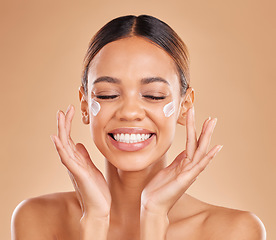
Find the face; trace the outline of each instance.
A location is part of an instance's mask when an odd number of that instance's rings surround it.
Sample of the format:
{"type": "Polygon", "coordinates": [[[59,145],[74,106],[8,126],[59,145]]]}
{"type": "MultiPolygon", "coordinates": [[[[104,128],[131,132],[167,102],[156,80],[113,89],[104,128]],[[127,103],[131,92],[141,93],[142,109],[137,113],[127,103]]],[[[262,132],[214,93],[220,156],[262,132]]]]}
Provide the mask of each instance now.
{"type": "Polygon", "coordinates": [[[108,44],[102,48],[92,61],[88,75],[88,93],[87,98],[91,132],[95,144],[108,161],[117,168],[126,171],[138,171],[146,168],[152,164],[165,158],[166,153],[172,142],[174,137],[175,129],[180,110],[180,105],[183,99],[180,96],[180,86],[179,79],[174,62],[166,52],[145,39],[138,37],[130,37],[113,42],[108,44]],[[164,113],[164,107],[173,106],[175,110],[171,115],[164,113]],[[95,115],[95,108],[96,104],[99,111],[95,115]]]}

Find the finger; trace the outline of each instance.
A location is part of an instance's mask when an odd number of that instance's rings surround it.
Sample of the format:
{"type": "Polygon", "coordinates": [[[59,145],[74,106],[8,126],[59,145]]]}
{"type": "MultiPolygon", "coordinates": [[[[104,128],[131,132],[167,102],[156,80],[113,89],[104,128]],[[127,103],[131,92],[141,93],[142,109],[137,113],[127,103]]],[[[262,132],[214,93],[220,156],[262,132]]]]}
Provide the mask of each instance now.
{"type": "Polygon", "coordinates": [[[65,124],[65,117],[63,112],[61,111],[59,111],[58,114],[58,136],[61,142],[64,147],[64,148],[71,157],[74,158],[74,152],[72,148],[71,148],[69,144],[69,140],[66,133],[65,124]]]}
{"type": "Polygon", "coordinates": [[[194,165],[200,161],[206,154],[211,141],[211,137],[215,127],[217,120],[216,118],[212,119],[207,123],[206,129],[204,133],[202,133],[202,136],[200,140],[200,144],[198,144],[198,147],[194,155],[193,161],[194,163],[194,165]]]}
{"type": "Polygon", "coordinates": [[[76,146],[72,139],[70,137],[68,141],[69,142],[69,146],[70,146],[74,153],[77,152],[76,146]]]}
{"type": "Polygon", "coordinates": [[[174,179],[176,174],[175,169],[178,165],[180,165],[182,160],[186,157],[186,150],[185,150],[181,152],[170,165],[158,172],[153,178],[147,186],[147,188],[156,189],[157,189],[166,184],[174,179]]]}
{"type": "Polygon", "coordinates": [[[87,169],[87,166],[91,167],[92,169],[97,170],[99,171],[91,160],[87,151],[83,145],[79,143],[75,146],[74,157],[72,158],[68,153],[68,152],[63,145],[61,141],[58,137],[54,136],[51,136],[52,139],[55,145],[59,155],[61,161],[70,172],[72,172],[75,177],[79,177],[80,173],[80,168],[85,169],[87,169]]]}
{"type": "Polygon", "coordinates": [[[58,136],[63,144],[67,142],[67,137],[65,127],[65,116],[63,112],[64,111],[59,110],[58,115],[58,120],[57,118],[58,124],[58,136]]]}
{"type": "MultiPolygon", "coordinates": [[[[71,154],[70,155],[72,158],[73,159],[79,163],[83,167],[87,167],[87,165],[88,165],[93,168],[96,169],[96,167],[93,162],[92,162],[88,152],[83,144],[79,143],[78,143],[75,145],[71,138],[67,141],[69,142],[70,150],[71,154]]],[[[64,147],[67,152],[68,154],[68,150],[64,147]]]]}
{"type": "Polygon", "coordinates": [[[76,162],[69,156],[66,150],[60,140],[57,136],[52,135],[51,138],[59,155],[61,161],[69,171],[73,172],[75,171],[73,171],[76,166],[76,162]]]}
{"type": "Polygon", "coordinates": [[[66,112],[65,117],[65,124],[66,134],[68,138],[70,138],[70,134],[71,130],[72,121],[75,111],[74,107],[73,105],[69,105],[69,106],[66,112]]]}
{"type": "Polygon", "coordinates": [[[211,149],[202,160],[195,165],[188,171],[183,173],[183,174],[187,180],[188,179],[191,181],[193,181],[207,166],[210,162],[222,148],[224,146],[222,145],[217,145],[211,149]]]}
{"type": "Polygon", "coordinates": [[[202,138],[203,133],[205,133],[207,127],[209,122],[211,119],[211,117],[207,118],[209,119],[206,119],[202,127],[202,130],[200,136],[198,140],[198,145],[199,145],[202,138]]]}
{"type": "Polygon", "coordinates": [[[75,110],[74,106],[70,104],[67,109],[65,116],[65,129],[67,137],[68,143],[69,141],[69,146],[74,150],[72,151],[77,151],[76,148],[75,144],[72,139],[70,135],[71,129],[72,121],[75,111],[75,110]]]}
{"type": "Polygon", "coordinates": [[[186,147],[187,153],[187,157],[192,160],[197,147],[197,139],[195,126],[194,111],[194,106],[193,106],[188,110],[187,117],[186,127],[187,135],[186,147]]]}

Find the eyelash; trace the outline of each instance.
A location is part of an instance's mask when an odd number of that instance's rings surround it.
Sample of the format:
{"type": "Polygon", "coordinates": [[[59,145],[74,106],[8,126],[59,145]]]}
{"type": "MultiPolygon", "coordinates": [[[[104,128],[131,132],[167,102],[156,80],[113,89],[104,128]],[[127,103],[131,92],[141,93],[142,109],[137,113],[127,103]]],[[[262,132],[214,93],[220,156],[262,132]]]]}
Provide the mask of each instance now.
{"type": "Polygon", "coordinates": [[[165,96],[159,96],[147,95],[143,95],[143,97],[152,99],[153,100],[162,100],[166,98],[165,96]]]}
{"type": "MultiPolygon", "coordinates": [[[[96,98],[105,100],[106,99],[114,99],[120,95],[96,95],[96,98]]],[[[143,95],[143,97],[148,98],[152,100],[162,100],[166,98],[166,96],[159,96],[147,95],[143,95]]]]}
{"type": "Polygon", "coordinates": [[[120,95],[97,95],[95,96],[99,99],[113,99],[119,96],[120,95]]]}

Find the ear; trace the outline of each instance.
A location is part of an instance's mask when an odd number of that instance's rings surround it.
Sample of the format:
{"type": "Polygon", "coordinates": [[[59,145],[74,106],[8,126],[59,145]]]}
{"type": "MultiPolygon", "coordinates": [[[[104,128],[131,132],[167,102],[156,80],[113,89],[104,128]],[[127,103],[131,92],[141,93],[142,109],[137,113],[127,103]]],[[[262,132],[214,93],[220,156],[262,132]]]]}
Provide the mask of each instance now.
{"type": "Polygon", "coordinates": [[[79,98],[81,107],[82,117],[82,121],[84,124],[88,124],[90,123],[89,114],[89,109],[88,104],[87,97],[84,90],[83,86],[80,86],[79,89],[79,98]]]}
{"type": "Polygon", "coordinates": [[[194,100],[194,89],[190,87],[191,88],[188,88],[185,95],[182,99],[180,105],[180,111],[177,122],[178,123],[184,126],[186,125],[186,123],[187,111],[193,106],[194,100]]]}

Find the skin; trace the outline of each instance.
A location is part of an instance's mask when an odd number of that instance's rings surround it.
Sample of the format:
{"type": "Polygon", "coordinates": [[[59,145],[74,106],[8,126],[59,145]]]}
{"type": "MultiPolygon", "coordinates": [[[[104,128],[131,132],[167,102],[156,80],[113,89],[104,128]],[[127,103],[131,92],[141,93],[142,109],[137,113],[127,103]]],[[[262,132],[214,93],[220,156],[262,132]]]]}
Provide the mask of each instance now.
{"type": "Polygon", "coordinates": [[[113,42],[103,47],[93,60],[88,77],[88,95],[80,86],[79,93],[83,124],[89,124],[94,142],[106,159],[106,177],[97,169],[84,146],[80,143],[75,144],[70,136],[71,124],[75,111],[74,106],[69,106],[66,112],[58,111],[58,134],[51,136],[61,160],[67,169],[70,177],[75,188],[74,192],[52,194],[26,200],[19,205],[14,212],[12,222],[12,240],[53,239],[140,239],[144,240],[151,239],[191,239],[243,239],[258,240],[265,239],[265,230],[260,220],[252,213],[215,206],[200,201],[184,193],[219,151],[222,146],[216,145],[208,150],[217,119],[209,118],[204,121],[199,138],[196,134],[193,103],[194,99],[194,90],[190,87],[184,96],[180,97],[180,85],[174,62],[165,51],[146,40],[138,37],[132,37],[113,42]],[[151,143],[141,150],[132,152],[123,151],[114,147],[109,140],[108,133],[113,130],[122,127],[147,129],[154,133],[151,143]],[[168,167],[167,165],[167,152],[173,141],[176,124],[186,127],[186,144],[182,151],[168,167]],[[163,107],[174,99],[176,110],[168,119],[163,112],[163,107]],[[90,107],[91,97],[101,103],[101,109],[97,116],[93,116],[90,107]],[[101,82],[95,83],[95,80],[103,76],[119,79],[120,83],[101,82]],[[144,84],[142,80],[150,77],[161,77],[169,83],[155,82],[144,84]],[[153,100],[147,95],[165,96],[165,99],[153,100]],[[115,97],[111,99],[100,99],[102,95],[115,97]]]}

